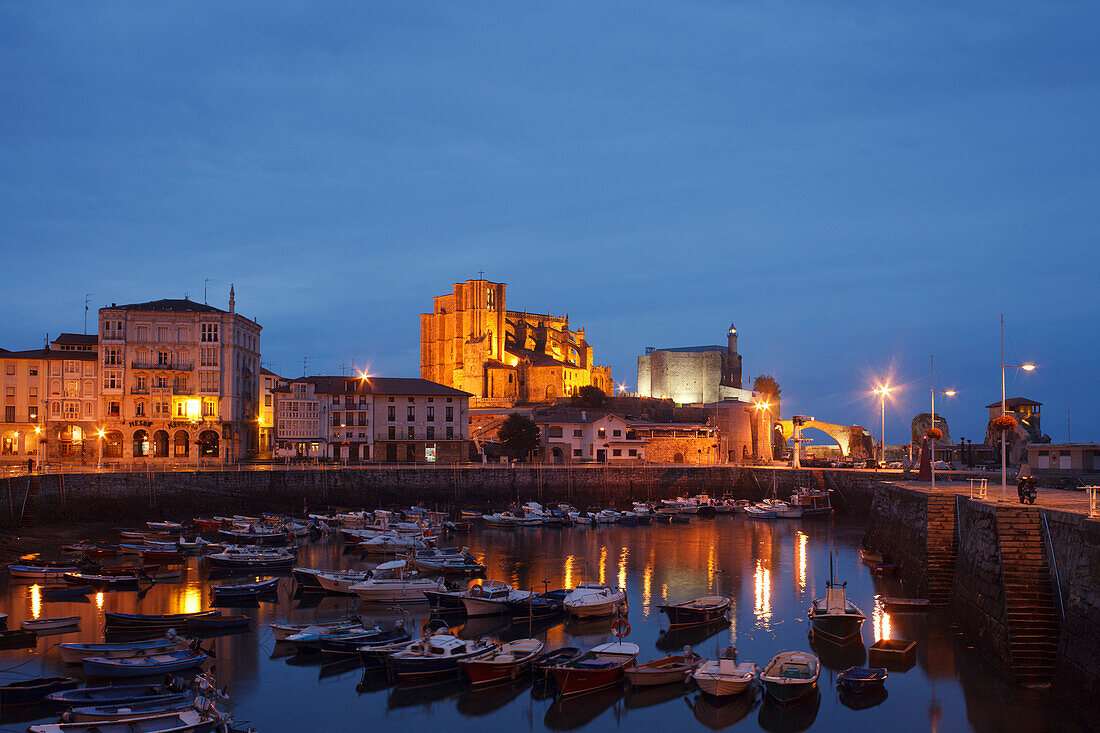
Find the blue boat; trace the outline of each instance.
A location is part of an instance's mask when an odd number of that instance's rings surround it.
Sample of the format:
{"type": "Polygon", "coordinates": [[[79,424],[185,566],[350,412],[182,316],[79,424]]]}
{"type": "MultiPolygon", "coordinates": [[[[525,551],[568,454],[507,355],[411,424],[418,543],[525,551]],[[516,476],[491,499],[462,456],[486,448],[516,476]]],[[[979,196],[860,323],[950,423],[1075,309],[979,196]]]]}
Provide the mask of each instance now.
{"type": "Polygon", "coordinates": [[[112,685],[85,687],[52,693],[46,696],[45,701],[55,707],[66,708],[77,706],[100,706],[159,701],[163,702],[178,698],[185,699],[191,694],[173,686],[162,684],[135,684],[133,685],[112,685]]]}
{"type": "Polygon", "coordinates": [[[110,721],[179,712],[192,709],[193,703],[190,694],[181,694],[168,699],[144,702],[107,705],[85,706],[73,708],[65,717],[73,722],[110,721]]]}
{"type": "Polygon", "coordinates": [[[86,676],[118,678],[129,677],[139,677],[177,672],[200,667],[208,659],[204,652],[195,652],[188,650],[178,651],[141,657],[114,659],[95,657],[83,660],[83,666],[86,676]]]}
{"type": "Polygon", "coordinates": [[[854,693],[860,694],[880,689],[884,686],[887,676],[887,668],[872,668],[850,667],[838,675],[837,680],[838,687],[842,686],[854,693]]]}
{"type": "Polygon", "coordinates": [[[359,634],[325,636],[320,639],[319,649],[323,655],[338,656],[352,656],[359,655],[361,650],[409,642],[411,638],[410,633],[402,627],[397,627],[391,630],[384,631],[375,629],[359,634]]]}
{"type": "Polygon", "coordinates": [[[0,686],[0,708],[9,708],[13,706],[20,706],[35,705],[48,695],[60,691],[73,689],[81,683],[73,677],[54,676],[52,677],[39,677],[7,683],[0,686]]]}
{"type": "Polygon", "coordinates": [[[280,578],[271,578],[259,582],[239,584],[221,584],[212,586],[212,593],[216,599],[233,598],[249,598],[266,594],[276,594],[280,578]]]}

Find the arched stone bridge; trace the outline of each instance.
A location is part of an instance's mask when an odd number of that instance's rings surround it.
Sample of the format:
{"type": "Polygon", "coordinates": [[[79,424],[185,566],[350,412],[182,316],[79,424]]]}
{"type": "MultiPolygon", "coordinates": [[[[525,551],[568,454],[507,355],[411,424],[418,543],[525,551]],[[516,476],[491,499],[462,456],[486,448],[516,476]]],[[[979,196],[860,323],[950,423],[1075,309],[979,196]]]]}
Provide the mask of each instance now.
{"type": "MultiPolygon", "coordinates": [[[[839,446],[844,456],[852,456],[853,448],[858,458],[870,457],[873,453],[874,440],[868,431],[861,426],[857,425],[847,426],[814,420],[803,422],[802,429],[815,428],[825,433],[835,440],[839,446]]],[[[793,420],[781,420],[773,422],[782,433],[785,442],[793,436],[793,420]]]]}

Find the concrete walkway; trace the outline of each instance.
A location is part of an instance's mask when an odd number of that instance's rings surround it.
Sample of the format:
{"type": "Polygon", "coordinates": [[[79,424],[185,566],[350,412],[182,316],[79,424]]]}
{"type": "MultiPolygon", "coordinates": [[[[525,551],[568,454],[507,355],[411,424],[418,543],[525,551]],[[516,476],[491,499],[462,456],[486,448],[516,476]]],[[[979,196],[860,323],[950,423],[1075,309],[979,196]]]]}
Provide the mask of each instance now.
{"type": "MultiPolygon", "coordinates": [[[[1039,488],[1035,505],[1037,507],[1088,515],[1089,507],[1089,492],[1073,490],[1039,488]]],[[[889,482],[898,486],[927,493],[971,496],[970,482],[944,481],[937,478],[936,487],[932,489],[930,483],[911,480],[895,480],[889,482]]],[[[1001,502],[1001,482],[990,479],[985,500],[995,503],[1001,502]]],[[[1018,505],[1019,503],[1015,482],[1009,482],[1005,496],[1007,503],[1018,505]]]]}

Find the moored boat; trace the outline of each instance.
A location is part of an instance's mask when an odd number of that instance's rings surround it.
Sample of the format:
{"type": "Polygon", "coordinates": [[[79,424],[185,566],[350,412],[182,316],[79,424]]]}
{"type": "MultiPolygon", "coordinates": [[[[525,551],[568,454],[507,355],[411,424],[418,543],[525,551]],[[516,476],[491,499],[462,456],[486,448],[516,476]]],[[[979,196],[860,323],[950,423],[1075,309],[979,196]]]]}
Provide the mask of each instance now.
{"type": "Polygon", "coordinates": [[[445,633],[436,633],[422,638],[404,649],[389,656],[386,662],[398,679],[414,679],[451,674],[459,671],[459,662],[493,652],[497,647],[496,643],[488,640],[467,640],[445,633]]]}
{"type": "Polygon", "coordinates": [[[163,653],[187,648],[187,642],[178,638],[164,638],[160,639],[122,643],[63,643],[58,645],[62,660],[65,664],[78,664],[88,657],[120,658],[163,653]]]}
{"type": "Polygon", "coordinates": [[[501,581],[492,580],[473,585],[466,594],[461,597],[467,616],[472,617],[502,615],[509,613],[509,602],[521,603],[531,598],[534,594],[530,591],[516,590],[501,581]]]}
{"type": "Polygon", "coordinates": [[[0,707],[5,709],[15,706],[22,706],[35,705],[49,695],[61,691],[74,689],[81,683],[75,678],[63,676],[50,676],[48,677],[38,677],[6,683],[0,686],[0,707]]]}
{"type": "Polygon", "coordinates": [[[30,619],[26,619],[21,622],[21,628],[24,630],[39,632],[78,627],[80,618],[75,616],[69,617],[59,617],[30,619]]]}
{"type": "Polygon", "coordinates": [[[621,589],[599,584],[587,583],[582,583],[563,600],[563,608],[567,614],[580,618],[600,617],[613,615],[626,608],[627,600],[625,592],[621,589]]]}
{"type": "Polygon", "coordinates": [[[837,675],[837,684],[846,688],[857,695],[880,689],[884,686],[888,674],[886,668],[872,668],[850,667],[837,675]]]}
{"type": "Polygon", "coordinates": [[[248,628],[251,621],[250,617],[243,615],[218,615],[214,616],[199,616],[188,618],[187,623],[188,629],[193,632],[212,631],[218,630],[248,628]]]}
{"type": "Polygon", "coordinates": [[[190,695],[180,694],[167,699],[142,702],[108,705],[83,706],[74,708],[63,716],[69,722],[111,722],[124,719],[143,718],[151,716],[182,713],[193,709],[193,702],[190,695]]]}
{"type": "Polygon", "coordinates": [[[703,660],[692,652],[689,647],[680,655],[671,655],[641,664],[632,664],[623,671],[630,685],[637,687],[655,686],[685,681],[703,660]]]}
{"type": "Polygon", "coordinates": [[[229,570],[238,569],[276,569],[293,567],[296,557],[295,553],[283,548],[236,547],[232,546],[226,548],[223,552],[205,555],[211,568],[225,569],[229,570]]]}
{"type": "Polygon", "coordinates": [[[693,677],[696,684],[702,692],[715,697],[720,697],[737,695],[745,691],[757,678],[759,670],[756,664],[749,662],[743,662],[739,664],[733,659],[722,658],[703,662],[694,670],[693,677]]]}
{"type": "Polygon", "coordinates": [[[508,642],[488,654],[459,662],[460,667],[473,686],[481,686],[509,682],[516,679],[529,671],[531,663],[541,655],[544,645],[540,640],[530,638],[508,642]]]}
{"type": "Polygon", "coordinates": [[[814,600],[808,614],[811,624],[813,634],[833,643],[842,645],[855,642],[861,639],[861,627],[866,617],[855,604],[846,598],[846,583],[837,583],[833,577],[833,563],[830,557],[830,579],[826,584],[826,598],[814,600]]]}
{"type": "Polygon", "coordinates": [[[708,624],[725,617],[731,603],[730,598],[719,596],[706,596],[674,604],[659,605],[658,609],[668,617],[670,627],[684,627],[708,624]]]}
{"type": "Polygon", "coordinates": [[[241,598],[248,598],[276,593],[278,589],[279,578],[272,578],[252,583],[234,584],[223,584],[211,586],[214,599],[241,598]]]}
{"type": "Polygon", "coordinates": [[[373,602],[427,602],[425,591],[446,591],[446,586],[438,580],[419,577],[415,572],[408,572],[406,561],[398,560],[382,564],[375,568],[370,578],[360,583],[354,585],[349,588],[364,601],[373,602]]]}
{"type": "Polygon", "coordinates": [[[343,619],[327,622],[309,624],[273,623],[269,625],[273,633],[275,641],[288,641],[288,637],[309,631],[320,633],[326,630],[332,630],[362,626],[357,616],[350,619],[343,619]]]}
{"type": "Polygon", "coordinates": [[[352,586],[362,582],[372,575],[370,570],[344,570],[342,571],[327,571],[317,573],[315,577],[322,589],[327,593],[339,595],[355,595],[354,591],[350,590],[352,586]]]}
{"type": "Polygon", "coordinates": [[[207,655],[202,652],[193,652],[188,649],[163,654],[117,659],[90,657],[82,661],[85,674],[91,677],[126,678],[168,674],[199,667],[206,661],[207,655]]]}
{"type": "Polygon", "coordinates": [[[181,712],[123,718],[110,721],[99,721],[45,724],[35,725],[28,728],[28,733],[200,733],[214,730],[215,721],[208,715],[192,709],[181,712]]]}
{"type": "Polygon", "coordinates": [[[184,688],[178,685],[154,684],[135,684],[133,685],[112,685],[80,687],[47,695],[45,701],[54,706],[64,708],[76,706],[107,705],[117,705],[162,700],[186,695],[184,688]]]}
{"type": "Polygon", "coordinates": [[[820,663],[816,655],[808,652],[792,651],[783,651],[776,655],[761,672],[759,678],[768,696],[780,704],[788,704],[813,693],[816,688],[820,672],[820,663]]]}
{"type": "Polygon", "coordinates": [[[623,678],[625,668],[634,662],[640,652],[639,647],[634,643],[617,641],[600,645],[585,653],[550,668],[549,671],[557,685],[561,697],[568,697],[591,692],[618,684],[623,678]]]}
{"type": "Polygon", "coordinates": [[[209,617],[221,615],[221,610],[207,610],[190,613],[168,614],[136,614],[112,612],[105,612],[105,625],[109,630],[114,631],[134,629],[151,630],[166,630],[172,628],[179,628],[186,625],[189,619],[201,617],[209,617]]]}

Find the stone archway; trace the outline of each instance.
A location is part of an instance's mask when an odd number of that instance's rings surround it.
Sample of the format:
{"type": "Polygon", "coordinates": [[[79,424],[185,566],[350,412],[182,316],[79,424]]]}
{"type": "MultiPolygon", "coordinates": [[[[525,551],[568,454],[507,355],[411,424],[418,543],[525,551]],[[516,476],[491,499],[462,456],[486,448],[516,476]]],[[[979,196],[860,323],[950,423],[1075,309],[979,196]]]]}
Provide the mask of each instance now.
{"type": "Polygon", "coordinates": [[[188,457],[190,440],[188,433],[184,430],[177,430],[173,437],[173,456],[177,458],[184,458],[188,457]]]}
{"type": "Polygon", "coordinates": [[[124,436],[120,431],[112,430],[104,433],[104,458],[121,458],[123,455],[123,448],[124,436]]]}
{"type": "Polygon", "coordinates": [[[139,429],[133,433],[133,457],[144,457],[148,456],[150,448],[148,433],[144,430],[139,429]]]}
{"type": "MultiPolygon", "coordinates": [[[[853,434],[862,436],[868,432],[860,425],[847,426],[814,420],[803,422],[802,429],[813,428],[825,433],[836,442],[844,456],[850,456],[853,447],[852,442],[853,434]]],[[[782,433],[784,442],[789,441],[793,434],[793,420],[779,420],[774,423],[776,429],[782,433]]]]}
{"type": "Polygon", "coordinates": [[[152,442],[152,456],[160,458],[164,458],[169,456],[169,437],[167,432],[163,430],[158,430],[154,432],[152,442]]]}
{"type": "Polygon", "coordinates": [[[682,452],[676,452],[673,457],[673,462],[677,464],[681,464],[685,462],[685,458],[682,452]]]}

